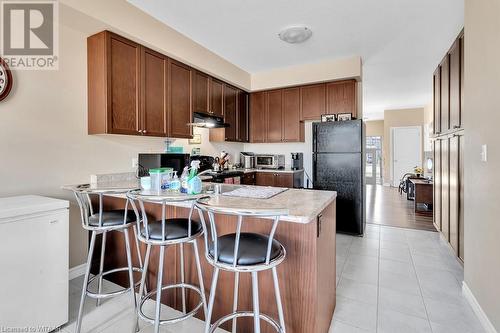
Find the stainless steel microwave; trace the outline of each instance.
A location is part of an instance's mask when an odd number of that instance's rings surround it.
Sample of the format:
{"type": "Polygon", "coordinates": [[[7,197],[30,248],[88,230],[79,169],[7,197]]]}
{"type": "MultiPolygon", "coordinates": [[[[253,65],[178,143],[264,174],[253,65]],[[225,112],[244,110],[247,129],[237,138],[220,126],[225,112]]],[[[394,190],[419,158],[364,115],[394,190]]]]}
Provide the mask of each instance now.
{"type": "Polygon", "coordinates": [[[281,169],[285,167],[285,155],[262,154],[257,154],[259,155],[255,155],[255,164],[256,168],[265,169],[281,169]]]}

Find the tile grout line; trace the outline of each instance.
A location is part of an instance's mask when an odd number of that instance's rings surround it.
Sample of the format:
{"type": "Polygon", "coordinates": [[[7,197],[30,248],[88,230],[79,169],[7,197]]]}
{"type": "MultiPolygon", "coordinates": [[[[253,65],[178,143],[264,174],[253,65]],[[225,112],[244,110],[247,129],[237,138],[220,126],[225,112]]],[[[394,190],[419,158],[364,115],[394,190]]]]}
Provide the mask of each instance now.
{"type": "MultiPolygon", "coordinates": [[[[423,304],[430,330],[431,333],[433,332],[433,330],[428,312],[426,303],[423,295],[422,288],[420,283],[420,279],[418,275],[417,271],[413,258],[413,253],[410,248],[411,248],[411,246],[409,243],[409,250],[411,263],[416,275],[417,281],[418,286],[421,298],[423,304]]],[[[407,235],[404,236],[407,238],[407,235]]]]}

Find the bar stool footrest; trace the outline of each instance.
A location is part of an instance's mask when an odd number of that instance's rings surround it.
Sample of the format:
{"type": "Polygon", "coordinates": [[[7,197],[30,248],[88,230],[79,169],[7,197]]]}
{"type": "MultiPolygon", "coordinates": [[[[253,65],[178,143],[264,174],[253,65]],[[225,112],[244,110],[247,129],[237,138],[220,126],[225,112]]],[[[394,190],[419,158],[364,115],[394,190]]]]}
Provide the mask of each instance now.
{"type": "MultiPolygon", "coordinates": [[[[86,288],[86,296],[96,299],[102,299],[109,298],[124,294],[130,291],[130,287],[121,289],[117,291],[107,293],[103,293],[93,292],[89,290],[89,287],[92,282],[101,277],[111,274],[119,272],[128,272],[128,267],[121,267],[123,268],[118,268],[103,272],[101,274],[97,274],[89,278],[86,288]]],[[[132,267],[133,271],[142,273],[142,268],[132,267]]],[[[140,285],[140,281],[134,284],[134,289],[140,285]]]]}
{"type": "MultiPolygon", "coordinates": [[[[182,283],[177,284],[169,285],[162,286],[161,291],[170,289],[183,288],[190,289],[197,293],[200,297],[200,302],[189,312],[179,317],[164,320],[160,320],[160,325],[171,324],[177,323],[187,319],[194,316],[203,305],[203,301],[202,294],[200,288],[190,284],[182,283]]],[[[153,295],[157,293],[157,289],[154,289],[142,297],[139,305],[138,310],[139,317],[143,320],[152,324],[155,324],[155,319],[144,314],[143,311],[143,306],[146,301],[150,299],[153,295]]]]}
{"type": "MultiPolygon", "coordinates": [[[[209,333],[213,333],[221,325],[228,321],[236,318],[247,317],[254,317],[254,313],[251,311],[237,311],[224,316],[219,319],[213,324],[211,326],[209,333]]],[[[276,320],[265,314],[259,313],[259,318],[267,322],[279,333],[285,333],[285,331],[276,320]]]]}

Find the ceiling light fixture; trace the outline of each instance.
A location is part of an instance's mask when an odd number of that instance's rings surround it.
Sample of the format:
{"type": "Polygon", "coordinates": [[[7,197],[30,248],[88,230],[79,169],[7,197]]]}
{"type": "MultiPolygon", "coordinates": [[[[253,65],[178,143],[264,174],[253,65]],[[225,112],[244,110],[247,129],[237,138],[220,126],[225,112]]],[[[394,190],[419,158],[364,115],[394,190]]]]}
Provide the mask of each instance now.
{"type": "Polygon", "coordinates": [[[278,35],[280,39],[288,43],[294,44],[303,42],[310,38],[312,34],[312,30],[305,26],[291,26],[293,27],[288,27],[282,30],[278,35]]]}

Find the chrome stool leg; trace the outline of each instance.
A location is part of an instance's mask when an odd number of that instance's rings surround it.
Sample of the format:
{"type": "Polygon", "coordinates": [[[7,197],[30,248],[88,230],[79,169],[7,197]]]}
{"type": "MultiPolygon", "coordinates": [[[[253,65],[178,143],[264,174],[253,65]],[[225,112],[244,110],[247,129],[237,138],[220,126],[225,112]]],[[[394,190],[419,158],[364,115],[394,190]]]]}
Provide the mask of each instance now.
{"type": "MultiPolygon", "coordinates": [[[[232,310],[234,314],[237,310],[239,287],[239,272],[235,272],[234,287],[233,304],[233,308],[232,310]]],[[[232,321],[232,333],[236,333],[237,322],[237,318],[235,317],[232,321]]]]}
{"type": "Polygon", "coordinates": [[[208,311],[207,315],[205,319],[205,333],[209,333],[211,325],[211,316],[212,314],[215,297],[218,278],[219,272],[219,268],[214,266],[214,270],[213,274],[211,287],[208,307],[208,311]]]}
{"type": "Polygon", "coordinates": [[[163,277],[163,270],[165,246],[160,246],[160,252],[158,270],[157,284],[156,303],[155,316],[154,331],[155,333],[159,333],[160,324],[161,306],[162,281],[163,277]]]}
{"type": "Polygon", "coordinates": [[[284,333],[285,333],[286,329],[285,328],[285,324],[283,311],[280,293],[278,278],[277,271],[276,267],[273,267],[272,270],[273,280],[274,284],[275,294],[278,312],[278,316],[281,328],[283,332],[284,333]]]}
{"type": "Polygon", "coordinates": [[[260,333],[260,319],[259,302],[259,298],[258,277],[258,273],[256,272],[251,272],[252,278],[252,297],[253,301],[254,323],[254,333],[260,333]]]}
{"type": "MultiPolygon", "coordinates": [[[[141,278],[139,293],[139,304],[141,304],[143,296],[146,292],[145,291],[145,283],[149,264],[149,260],[151,248],[151,244],[148,244],[147,247],[145,256],[143,269],[142,273],[141,278]]],[[[139,308],[138,306],[135,310],[135,322],[136,324],[135,328],[135,332],[139,332],[140,328],[139,327],[139,308]]]]}
{"type": "MultiPolygon", "coordinates": [[[[140,269],[142,270],[144,266],[142,259],[139,243],[138,236],[137,226],[133,226],[134,239],[136,248],[139,265],[140,269]]],[[[147,289],[145,285],[144,289],[144,293],[147,293],[147,289]]]]}
{"type": "MultiPolygon", "coordinates": [[[[98,280],[98,293],[100,294],[102,291],[102,284],[103,276],[102,276],[104,265],[105,250],[106,244],[106,239],[107,233],[105,230],[102,235],[101,249],[101,253],[99,270],[99,274],[101,275],[98,280]]],[[[96,300],[96,306],[100,306],[101,300],[102,299],[98,298],[96,300]]]]}
{"type": "Polygon", "coordinates": [[[204,314],[205,318],[207,317],[207,307],[205,291],[203,277],[201,266],[197,242],[195,239],[193,242],[193,246],[195,254],[195,259],[198,276],[199,281],[199,285],[201,293],[201,298],[202,298],[204,314]]]}
{"type": "Polygon", "coordinates": [[[129,237],[128,228],[123,229],[123,234],[125,238],[126,253],[128,266],[129,281],[130,287],[130,291],[132,296],[134,308],[135,310],[137,307],[137,300],[135,294],[135,286],[133,274],[133,270],[131,254],[130,240],[129,237]]]}
{"type": "MultiPolygon", "coordinates": [[[[183,286],[185,282],[184,261],[184,244],[180,243],[182,244],[179,244],[180,250],[180,271],[181,279],[181,283],[183,286]]],[[[182,307],[182,313],[186,315],[186,295],[184,286],[181,287],[182,307]]]]}
{"type": "Polygon", "coordinates": [[[96,231],[92,231],[91,239],[89,248],[86,271],[84,278],[82,292],[79,309],[76,326],[75,331],[77,333],[79,333],[81,329],[82,318],[84,306],[84,304],[86,296],[87,286],[89,278],[93,253],[95,244],[96,235],[96,231]]]}

